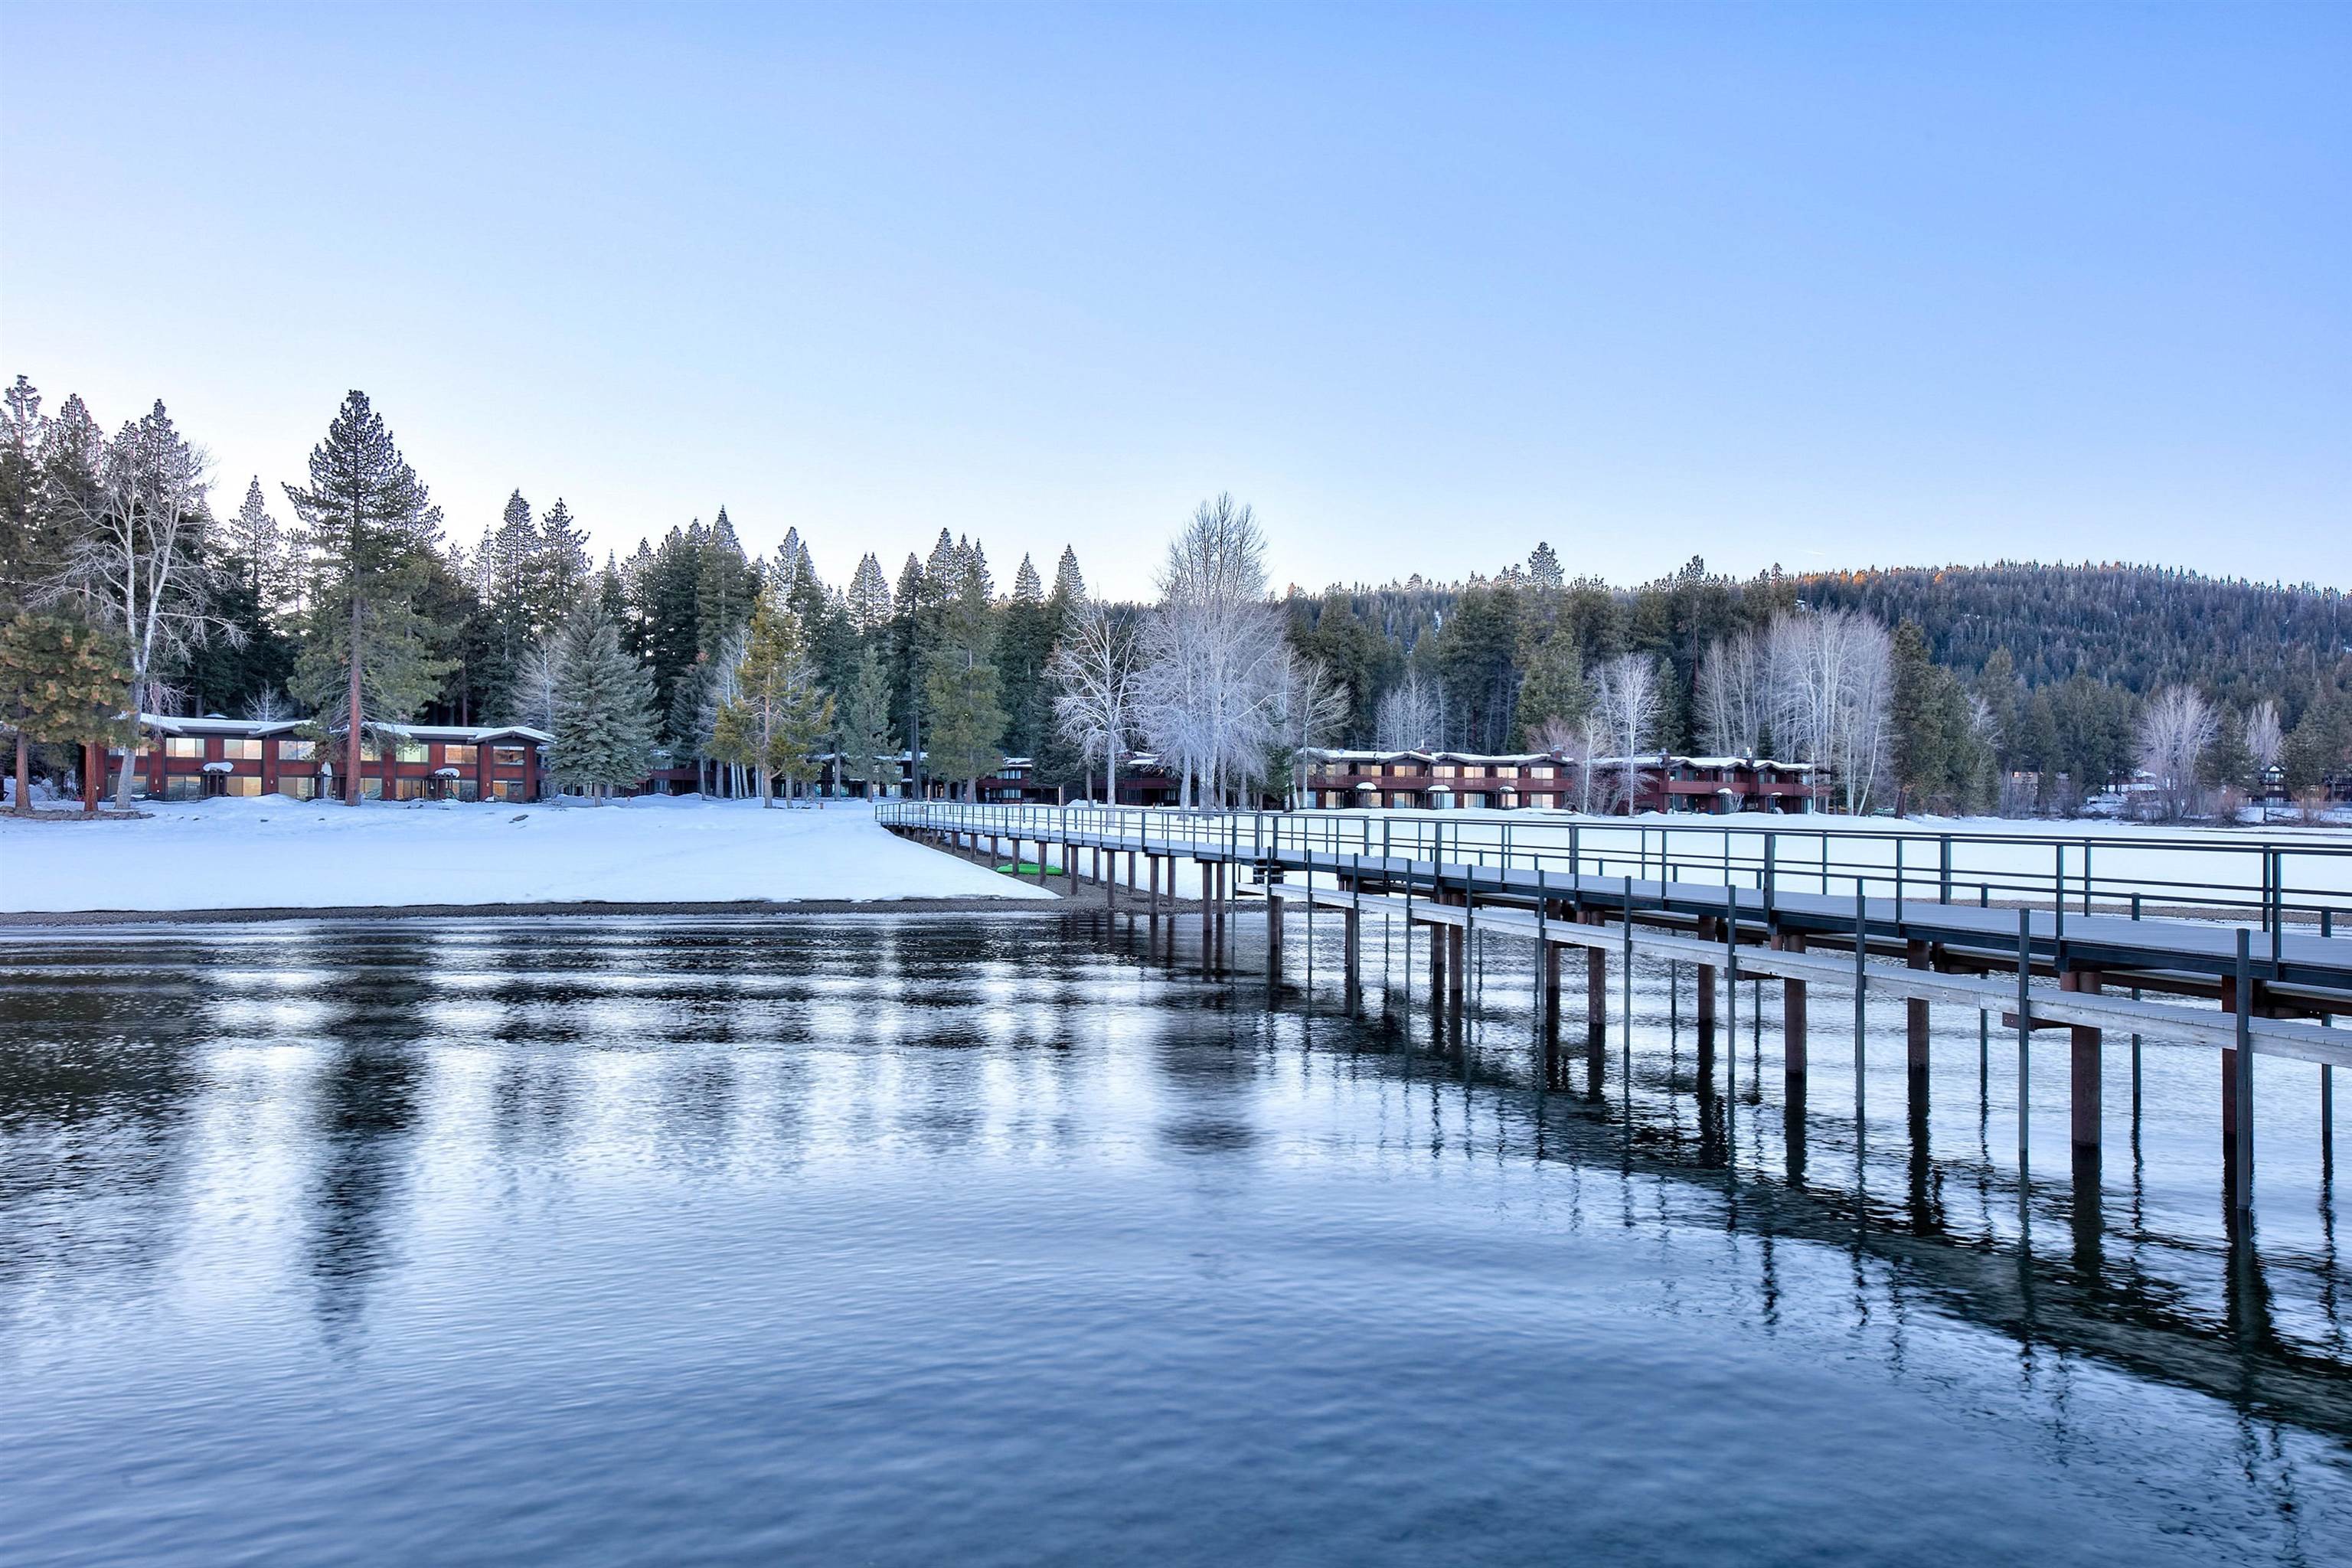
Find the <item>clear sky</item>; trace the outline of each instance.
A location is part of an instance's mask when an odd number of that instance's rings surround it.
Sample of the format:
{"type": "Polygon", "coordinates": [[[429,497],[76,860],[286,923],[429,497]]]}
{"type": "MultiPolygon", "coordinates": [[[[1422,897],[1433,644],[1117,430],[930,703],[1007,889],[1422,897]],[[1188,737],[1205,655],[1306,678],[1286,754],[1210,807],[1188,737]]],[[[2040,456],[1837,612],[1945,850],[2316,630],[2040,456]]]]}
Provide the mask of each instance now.
{"type": "Polygon", "coordinates": [[[348,386],[372,394],[462,541],[476,539],[510,490],[569,502],[604,550],[727,507],[749,544],[764,550],[796,524],[834,582],[869,547],[891,567],[944,526],[982,537],[1000,578],[1073,541],[1097,585],[1140,594],[1170,530],[1221,488],[1257,504],[1280,584],[1492,572],[1548,538],[1571,569],[1636,582],[1700,553],[1722,571],[2027,558],[2144,560],[2256,577],[2352,582],[2352,6],[1176,8],[215,8],[0,5],[0,371],[83,395],[112,425],[160,396],[215,458],[223,510],[258,472],[277,503],[348,386]]]}

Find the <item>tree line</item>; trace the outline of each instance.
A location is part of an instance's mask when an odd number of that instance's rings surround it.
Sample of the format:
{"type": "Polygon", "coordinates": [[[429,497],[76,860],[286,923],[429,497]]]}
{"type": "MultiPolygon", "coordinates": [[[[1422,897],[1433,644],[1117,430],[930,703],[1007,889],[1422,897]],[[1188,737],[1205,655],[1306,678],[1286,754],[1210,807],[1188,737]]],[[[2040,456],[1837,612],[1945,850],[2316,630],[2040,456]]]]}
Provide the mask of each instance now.
{"type": "Polygon", "coordinates": [[[1015,754],[1045,783],[1089,789],[1141,748],[1195,801],[1240,801],[1303,783],[1305,753],[1324,744],[1558,753],[1581,759],[1582,805],[1601,810],[1631,797],[1645,754],[1691,751],[1820,763],[1845,808],[2063,810],[2137,763],[2180,813],[2279,765],[2298,789],[2347,768],[2352,677],[2336,592],[2231,584],[2137,567],[2029,567],[1723,577],[1699,562],[1632,590],[1569,573],[1549,542],[1493,576],[1272,595],[1255,517],[1229,496],[1204,502],[1176,532],[1148,605],[1095,598],[1066,546],[1049,584],[1026,557],[1001,590],[981,542],[948,532],[891,574],[868,552],[838,586],[824,582],[796,529],[765,559],[746,552],[724,508],[596,564],[564,500],[537,508],[518,490],[472,544],[458,542],[370,399],[353,391],[333,415],[299,484],[249,482],[235,513],[214,516],[207,461],[161,405],[109,435],[78,396],[51,412],[22,375],[0,411],[0,719],[16,732],[19,773],[89,765],[93,748],[126,743],[136,711],[299,718],[337,743],[345,779],[355,779],[370,727],[408,721],[525,723],[548,731],[556,778],[600,797],[660,766],[689,770],[704,790],[773,796],[895,777],[899,752],[965,792],[1015,754]]]}

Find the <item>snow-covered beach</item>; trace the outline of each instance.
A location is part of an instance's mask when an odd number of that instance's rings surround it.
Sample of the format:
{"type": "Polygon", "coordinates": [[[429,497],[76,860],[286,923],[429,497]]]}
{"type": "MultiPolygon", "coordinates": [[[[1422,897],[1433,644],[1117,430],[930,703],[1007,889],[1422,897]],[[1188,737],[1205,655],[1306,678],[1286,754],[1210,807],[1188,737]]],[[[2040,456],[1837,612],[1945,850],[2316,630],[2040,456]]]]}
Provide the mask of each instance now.
{"type": "Polygon", "coordinates": [[[1055,895],[883,831],[865,804],[763,810],[755,803],[653,797],[600,808],[573,805],[397,804],[349,807],[268,797],[146,805],[142,821],[25,822],[0,816],[0,913],[558,904],[966,899],[1051,900],[1055,895]]]}

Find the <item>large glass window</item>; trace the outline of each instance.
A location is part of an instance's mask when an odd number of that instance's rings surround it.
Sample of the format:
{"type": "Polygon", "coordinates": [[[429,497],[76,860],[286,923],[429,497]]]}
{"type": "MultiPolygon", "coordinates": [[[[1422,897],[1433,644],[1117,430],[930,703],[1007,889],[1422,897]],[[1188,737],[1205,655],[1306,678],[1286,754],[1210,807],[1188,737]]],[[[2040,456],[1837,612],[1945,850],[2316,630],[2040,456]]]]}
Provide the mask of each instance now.
{"type": "Polygon", "coordinates": [[[494,763],[502,766],[522,766],[525,760],[524,748],[501,746],[494,748],[494,763]]]}
{"type": "Polygon", "coordinates": [[[405,763],[422,763],[429,761],[429,746],[425,742],[403,740],[395,744],[395,761],[405,763]]]}
{"type": "Polygon", "coordinates": [[[318,783],[314,777],[299,776],[281,779],[278,784],[277,793],[281,796],[289,799],[305,801],[316,798],[318,783]]]}
{"type": "Polygon", "coordinates": [[[281,762],[310,763],[316,760],[318,743],[310,740],[282,739],[278,742],[278,755],[281,762]]]}
{"type": "Polygon", "coordinates": [[[171,801],[199,800],[204,795],[205,780],[199,775],[175,775],[166,779],[163,798],[171,801]]]}
{"type": "Polygon", "coordinates": [[[201,737],[181,736],[171,736],[165,738],[165,753],[168,758],[202,759],[205,755],[205,742],[201,737]]]}
{"type": "Polygon", "coordinates": [[[443,748],[445,764],[469,768],[476,763],[478,748],[471,744],[449,744],[443,748]]]}
{"type": "Polygon", "coordinates": [[[258,739],[231,738],[223,741],[223,758],[233,761],[260,761],[262,754],[262,743],[258,739]]]}
{"type": "Polygon", "coordinates": [[[262,781],[257,776],[243,776],[230,775],[221,778],[222,793],[226,795],[246,798],[257,798],[262,793],[262,781]]]}
{"type": "Polygon", "coordinates": [[[379,777],[365,777],[361,780],[361,798],[365,799],[382,799],[383,793],[383,781],[379,777]]]}
{"type": "Polygon", "coordinates": [[[361,753],[363,761],[381,761],[381,748],[375,738],[370,734],[362,733],[361,753]]]}

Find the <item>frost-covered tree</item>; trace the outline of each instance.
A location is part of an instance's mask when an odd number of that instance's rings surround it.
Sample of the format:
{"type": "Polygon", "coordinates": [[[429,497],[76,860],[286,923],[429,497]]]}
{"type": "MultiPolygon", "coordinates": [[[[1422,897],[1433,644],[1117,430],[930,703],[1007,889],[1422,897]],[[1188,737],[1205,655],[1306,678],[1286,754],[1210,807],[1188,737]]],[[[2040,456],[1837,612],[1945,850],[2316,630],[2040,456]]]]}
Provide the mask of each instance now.
{"type": "Polygon", "coordinates": [[[1765,640],[1769,722],[1775,750],[1828,771],[1838,785],[1844,810],[1856,816],[1867,810],[1887,768],[1891,742],[1892,641],[1884,625],[1858,612],[1784,613],[1772,621],[1765,640]]]}
{"type": "Polygon", "coordinates": [[[2249,710],[2244,723],[2243,741],[2253,780],[2263,788],[2266,814],[2270,771],[2280,764],[2284,751],[2284,735],[2276,702],[2263,698],[2249,710]]]}
{"type": "Polygon", "coordinates": [[[2160,809],[2168,820],[2175,820],[2197,809],[2200,764],[2220,731],[2220,717],[2200,692],[2185,685],[2164,689],[2142,708],[2137,736],[2137,764],[2150,775],[2160,809]]]}
{"type": "Polygon", "coordinates": [[[1745,628],[1711,643],[1702,659],[1696,682],[1696,731],[1700,745],[1713,754],[1747,758],[1758,756],[1764,737],[1767,706],[1762,650],[1753,631],[1745,628]]]}
{"type": "Polygon", "coordinates": [[[313,553],[308,637],[296,666],[293,693],[318,710],[326,727],[344,729],[344,798],[359,805],[362,732],[369,722],[404,721],[433,696],[451,663],[436,656],[430,624],[415,606],[432,571],[442,516],[364,393],[352,390],[309,458],[309,487],[284,489],[309,535],[313,553]]]}
{"type": "MultiPolygon", "coordinates": [[[[93,484],[83,493],[59,497],[69,510],[64,570],[42,597],[76,602],[91,623],[121,639],[131,678],[126,698],[131,713],[152,706],[165,670],[214,635],[239,640],[244,631],[214,611],[217,581],[206,548],[206,458],[179,435],[160,400],[145,418],[125,425],[100,452],[93,484]]],[[[134,770],[124,767],[118,784],[118,801],[129,806],[134,770]]]]}
{"type": "Polygon", "coordinates": [[[552,692],[551,763],[560,783],[578,785],[601,804],[615,786],[633,784],[645,776],[652,766],[656,731],[651,675],[621,646],[617,626],[593,604],[580,611],[560,634],[560,677],[552,692]]]}
{"type": "Polygon", "coordinates": [[[1616,759],[1619,794],[1630,814],[1638,798],[1640,754],[1654,745],[1657,727],[1664,709],[1664,687],[1666,675],[1654,657],[1629,652],[1607,663],[1597,673],[1593,708],[1596,722],[1616,759]]]}
{"type": "Polygon", "coordinates": [[[1276,703],[1276,721],[1289,784],[1289,804],[1294,809],[1305,801],[1308,752],[1329,742],[1346,722],[1351,709],[1348,693],[1320,661],[1287,650],[1281,656],[1276,703]]]}
{"type": "Polygon", "coordinates": [[[757,775],[763,807],[774,806],[774,777],[782,775],[790,784],[814,777],[814,757],[832,724],[832,702],[819,689],[807,631],[777,595],[768,591],[758,597],[734,671],[733,690],[714,715],[712,747],[715,755],[750,766],[757,775]]]}
{"type": "Polygon", "coordinates": [[[1284,640],[1281,612],[1266,599],[1263,538],[1250,508],[1223,494],[1202,504],[1173,542],[1160,577],[1160,603],[1147,623],[1143,641],[1141,722],[1161,759],[1181,770],[1187,804],[1202,795],[1223,805],[1231,793],[1263,777],[1275,743],[1284,640]]]}
{"type": "Polygon", "coordinates": [[[1083,604],[1073,613],[1068,627],[1046,668],[1046,679],[1055,689],[1055,722],[1064,736],[1079,750],[1090,774],[1091,756],[1098,747],[1106,756],[1107,801],[1116,805],[1119,759],[1136,728],[1139,698],[1135,633],[1130,619],[1113,607],[1096,601],[1083,604]]]}
{"type": "Polygon", "coordinates": [[[1381,696],[1375,711],[1375,745],[1381,751],[1394,752],[1433,750],[1443,746],[1443,704],[1436,686],[1415,669],[1381,696]]]}

